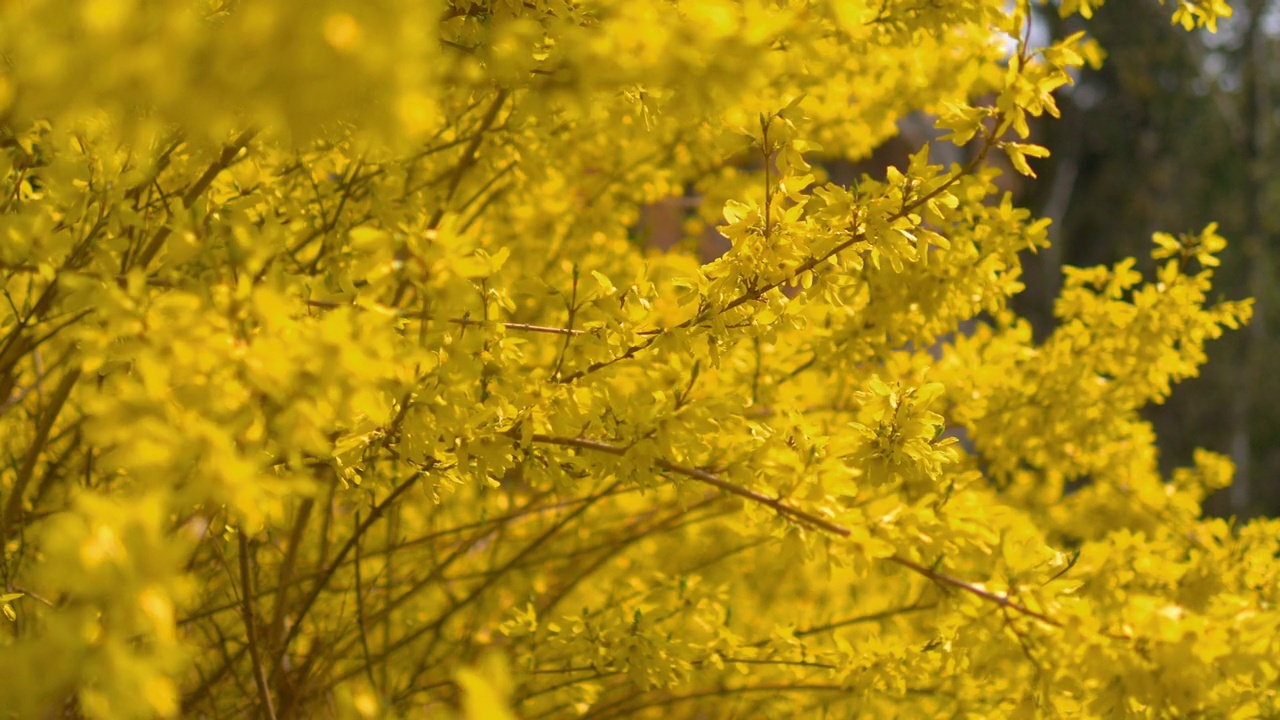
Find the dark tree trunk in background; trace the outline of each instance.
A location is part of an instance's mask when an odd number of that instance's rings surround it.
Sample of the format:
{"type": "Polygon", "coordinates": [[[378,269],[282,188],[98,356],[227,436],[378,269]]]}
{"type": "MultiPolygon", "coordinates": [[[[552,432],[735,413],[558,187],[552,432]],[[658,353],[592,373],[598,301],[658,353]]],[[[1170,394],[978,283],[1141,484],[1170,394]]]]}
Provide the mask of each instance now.
{"type": "Polygon", "coordinates": [[[1245,284],[1250,294],[1256,298],[1255,315],[1245,336],[1232,421],[1232,456],[1237,466],[1236,480],[1229,495],[1231,511],[1241,515],[1250,514],[1255,499],[1275,501],[1275,482],[1265,482],[1254,469],[1253,426],[1255,414],[1255,390],[1265,382],[1267,346],[1271,343],[1268,322],[1271,300],[1268,296],[1273,272],[1270,244],[1273,240],[1264,218],[1268,206],[1267,187],[1273,169],[1271,116],[1274,112],[1271,88],[1274,81],[1274,42],[1266,36],[1264,21],[1268,0],[1250,0],[1240,55],[1243,102],[1243,126],[1238,141],[1243,147],[1246,170],[1243,186],[1245,205],[1243,233],[1244,253],[1248,260],[1245,284]]]}

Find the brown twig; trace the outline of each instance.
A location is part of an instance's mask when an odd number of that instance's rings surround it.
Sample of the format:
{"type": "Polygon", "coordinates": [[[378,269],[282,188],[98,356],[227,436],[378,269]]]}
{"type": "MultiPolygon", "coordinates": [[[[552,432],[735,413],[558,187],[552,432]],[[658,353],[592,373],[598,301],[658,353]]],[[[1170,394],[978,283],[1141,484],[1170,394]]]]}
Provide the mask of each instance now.
{"type": "Polygon", "coordinates": [[[936,583],[953,587],[964,591],[994,603],[1003,608],[1011,609],[1055,627],[1062,627],[1060,622],[1040,612],[1031,609],[1013,600],[1009,595],[991,591],[977,585],[945,574],[895,554],[887,559],[929,579],[936,583]]]}
{"type": "MultiPolygon", "coordinates": [[[[218,158],[211,162],[202,175],[187,189],[182,198],[182,205],[185,210],[191,208],[221,172],[231,165],[242,149],[246,147],[259,132],[259,128],[250,128],[242,133],[231,143],[223,148],[218,158]]],[[[160,250],[173,229],[171,224],[166,223],[155,233],[147,244],[128,266],[130,267],[146,267],[160,250]]]]}
{"type": "Polygon", "coordinates": [[[242,602],[242,614],[246,632],[246,640],[253,667],[254,677],[261,705],[260,712],[264,712],[269,720],[276,720],[276,714],[267,681],[266,673],[262,661],[255,625],[249,555],[249,542],[241,528],[237,533],[239,552],[239,561],[242,602]]]}
{"type": "Polygon", "coordinates": [[[7,543],[12,529],[22,510],[23,498],[27,488],[34,475],[35,468],[49,439],[49,435],[56,420],[81,374],[79,368],[68,371],[63,377],[40,416],[35,435],[7,497],[0,520],[0,552],[7,543]]]}
{"type": "MultiPolygon", "coordinates": [[[[733,483],[705,470],[680,465],[658,458],[654,463],[663,470],[688,477],[751,501],[770,507],[783,516],[846,538],[853,533],[847,528],[776,499],[733,483]]],[[[533,434],[532,442],[585,449],[621,457],[627,452],[627,448],[584,438],[565,438],[539,434],[533,434]]]]}
{"type": "MultiPolygon", "coordinates": [[[[524,323],[475,320],[467,318],[449,318],[447,322],[457,325],[469,327],[482,327],[488,325],[502,326],[506,329],[516,331],[559,335],[571,337],[590,334],[589,331],[524,323]]],[[[362,307],[351,303],[322,300],[305,300],[308,306],[326,309],[334,309],[342,307],[362,307]]],[[[402,310],[395,308],[387,308],[399,316],[422,320],[423,316],[419,310],[402,310]]],[[[427,315],[426,320],[434,319],[427,315]]]]}
{"type": "MultiPolygon", "coordinates": [[[[850,538],[853,533],[851,529],[786,503],[728,481],[711,472],[675,464],[660,458],[654,461],[656,466],[666,471],[682,475],[771,508],[782,516],[844,538],[850,538]]],[[[1006,608],[1011,609],[1055,627],[1061,627],[1061,622],[1019,603],[1006,594],[990,591],[976,584],[959,579],[924,566],[900,555],[885,558],[937,583],[957,588],[1006,608]]],[[[627,453],[627,448],[584,438],[564,438],[539,434],[533,434],[532,442],[585,449],[621,457],[627,453]]]]}

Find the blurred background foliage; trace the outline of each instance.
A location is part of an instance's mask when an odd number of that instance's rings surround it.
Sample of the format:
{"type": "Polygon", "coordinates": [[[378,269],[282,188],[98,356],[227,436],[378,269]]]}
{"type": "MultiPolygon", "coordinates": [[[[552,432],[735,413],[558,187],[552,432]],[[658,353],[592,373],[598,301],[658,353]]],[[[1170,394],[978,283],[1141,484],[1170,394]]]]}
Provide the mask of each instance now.
{"type": "MultiPolygon", "coordinates": [[[[1215,221],[1233,245],[1224,255],[1219,285],[1227,298],[1257,297],[1253,321],[1245,332],[1231,334],[1209,345],[1210,361],[1200,377],[1177,386],[1167,404],[1148,410],[1159,435],[1164,470],[1189,463],[1195,446],[1230,454],[1238,467],[1235,485],[1206,501],[1211,513],[1244,517],[1280,514],[1280,347],[1276,326],[1280,299],[1275,283],[1280,246],[1280,5],[1280,0],[1241,0],[1232,4],[1236,14],[1216,34],[1167,32],[1167,11],[1155,0],[1107,2],[1086,25],[1110,56],[1099,70],[1087,69],[1061,97],[1062,118],[1041,123],[1038,140],[1052,150],[1052,157],[1036,166],[1039,177],[1015,189],[1025,207],[1053,220],[1053,249],[1024,259],[1027,287],[1017,307],[1041,335],[1053,328],[1052,303],[1060,287],[1062,265],[1089,266],[1142,256],[1153,231],[1194,232],[1215,221]]],[[[1075,18],[1062,22],[1050,8],[1038,17],[1043,41],[1087,28],[1075,18]]]]}

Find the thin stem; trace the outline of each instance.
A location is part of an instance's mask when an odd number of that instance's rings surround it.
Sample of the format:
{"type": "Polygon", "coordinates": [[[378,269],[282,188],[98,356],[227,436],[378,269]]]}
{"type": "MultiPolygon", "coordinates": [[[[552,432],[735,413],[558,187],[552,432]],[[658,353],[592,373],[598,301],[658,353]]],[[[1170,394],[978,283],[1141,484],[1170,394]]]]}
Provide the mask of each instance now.
{"type": "Polygon", "coordinates": [[[579,280],[579,266],[574,263],[572,274],[572,289],[571,296],[568,306],[567,330],[564,341],[558,355],[556,364],[552,373],[552,378],[559,378],[570,342],[574,332],[573,327],[577,311],[577,300],[579,280]]]}
{"type": "Polygon", "coordinates": [[[80,375],[79,368],[66,372],[41,415],[35,434],[4,505],[3,513],[0,517],[0,553],[5,546],[22,510],[23,498],[27,488],[34,475],[35,468],[46,445],[53,426],[80,375]]]}
{"type": "Polygon", "coordinates": [[[296,563],[305,530],[308,524],[314,504],[314,498],[307,498],[300,504],[290,536],[285,555],[279,571],[277,583],[278,592],[274,604],[273,616],[268,637],[268,648],[278,648],[283,631],[290,586],[293,580],[296,563]]]}
{"type": "Polygon", "coordinates": [[[242,600],[242,614],[246,632],[246,640],[253,667],[254,677],[261,705],[259,712],[264,712],[269,720],[276,720],[275,709],[268,686],[266,673],[263,665],[255,627],[249,555],[249,542],[241,528],[237,533],[239,552],[240,577],[242,600]]]}
{"type": "Polygon", "coordinates": [[[423,476],[424,471],[417,471],[395,488],[387,498],[373,508],[368,517],[358,525],[352,535],[335,556],[333,560],[312,588],[298,611],[297,616],[283,640],[279,649],[281,663],[290,645],[302,628],[304,618],[341,565],[346,556],[360,539],[391,505],[423,476]]]}
{"type": "MultiPolygon", "coordinates": [[[[219,174],[232,164],[242,149],[246,147],[259,132],[259,128],[250,128],[242,133],[230,144],[224,147],[218,158],[209,165],[201,176],[187,189],[182,198],[182,205],[185,210],[191,208],[219,174]]],[[[145,268],[159,252],[172,231],[173,225],[166,223],[154,234],[148,243],[128,265],[129,268],[140,267],[145,268]]]]}
{"type": "MultiPolygon", "coordinates": [[[[373,671],[372,654],[369,647],[363,589],[361,565],[361,543],[358,539],[354,546],[354,567],[355,597],[357,613],[358,634],[364,659],[364,668],[367,674],[371,688],[377,688],[378,684],[374,677],[373,671]]],[[[355,514],[355,522],[358,527],[360,523],[360,514],[358,509],[355,514]]]]}
{"type": "MultiPolygon", "coordinates": [[[[708,471],[680,465],[658,458],[654,463],[661,469],[700,481],[729,493],[772,508],[779,514],[813,527],[818,528],[839,536],[849,538],[853,533],[849,529],[801,509],[728,481],[708,471]]],[[[533,442],[586,449],[622,457],[627,452],[626,448],[583,438],[564,438],[538,434],[534,434],[533,442]]]]}
{"type": "MultiPolygon", "coordinates": [[[[503,327],[508,330],[568,336],[577,336],[590,334],[587,331],[550,326],[546,326],[524,323],[475,320],[467,318],[451,318],[446,321],[455,325],[481,327],[494,325],[503,327]]],[[[309,299],[305,301],[308,306],[327,309],[334,309],[342,307],[362,307],[354,304],[334,301],[309,299]]],[[[389,312],[393,312],[399,316],[420,319],[425,319],[419,309],[403,310],[392,308],[385,308],[389,312]]],[[[425,316],[426,320],[434,319],[429,316],[425,316]]]]}
{"type": "MultiPolygon", "coordinates": [[[[937,608],[937,602],[923,603],[918,603],[886,610],[852,617],[812,627],[794,632],[794,636],[799,638],[835,630],[853,625],[874,622],[906,614],[937,608]]],[[[761,647],[771,642],[768,638],[744,645],[747,647],[761,647]]]]}
{"type": "MultiPolygon", "coordinates": [[[[850,538],[853,534],[851,529],[786,503],[733,483],[705,470],[678,465],[660,458],[654,461],[659,468],[694,479],[725,491],[771,508],[785,517],[844,538],[850,538]]],[[[945,574],[895,554],[886,559],[909,569],[937,583],[957,588],[1003,607],[1009,608],[1056,627],[1061,627],[1061,623],[1012,599],[1009,595],[990,591],[977,585],[945,574]]],[[[535,434],[533,442],[592,450],[621,457],[626,454],[626,448],[583,438],[565,438],[535,434]]]]}
{"type": "Polygon", "coordinates": [[[972,583],[950,576],[901,556],[896,555],[886,559],[907,568],[939,584],[954,587],[994,603],[1003,608],[1008,608],[1055,627],[1062,627],[1060,622],[1040,612],[1031,609],[1013,600],[1009,595],[991,591],[972,583]]]}
{"type": "Polygon", "coordinates": [[[474,164],[477,158],[477,153],[487,131],[493,127],[498,115],[510,94],[510,90],[504,88],[499,91],[487,110],[477,130],[466,147],[457,166],[451,171],[449,185],[444,201],[432,215],[428,227],[434,228],[438,227],[446,212],[446,207],[453,199],[466,173],[474,164]]]}

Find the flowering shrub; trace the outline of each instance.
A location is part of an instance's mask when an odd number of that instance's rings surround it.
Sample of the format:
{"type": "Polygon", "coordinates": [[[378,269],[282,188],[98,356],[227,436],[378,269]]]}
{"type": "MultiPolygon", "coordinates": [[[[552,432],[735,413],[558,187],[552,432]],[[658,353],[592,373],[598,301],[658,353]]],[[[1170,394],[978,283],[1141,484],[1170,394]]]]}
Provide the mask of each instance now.
{"type": "MultiPolygon", "coordinates": [[[[1201,518],[1199,500],[1231,479],[1230,463],[1208,452],[1169,478],[1158,474],[1153,429],[1138,415],[1204,362],[1204,343],[1249,318],[1249,302],[1209,302],[1213,269],[1225,243],[1214,231],[1154,238],[1152,278],[1134,264],[1068,270],[1052,336],[1038,344],[1007,303],[1020,289],[1018,252],[1046,246],[1046,222],[1017,207],[994,185],[1002,162],[1027,176],[1046,151],[1029,140],[1028,118],[1057,112],[1053,93],[1102,51],[1081,34],[1036,49],[1028,43],[1040,6],[996,0],[382,0],[355,4],[332,0],[12,0],[0,3],[0,382],[1,714],[12,718],[621,717],[1276,717],[1278,526],[1201,518]],[[836,185],[817,161],[866,158],[912,112],[935,116],[941,137],[883,176],[836,185]],[[634,238],[641,207],[688,193],[687,240],[661,252],[634,238]],[[695,239],[715,226],[733,249],[702,265],[695,239]]],[[[1219,0],[1182,1],[1169,8],[1179,24],[1210,27],[1230,10],[1219,0]]],[[[1074,0],[1056,10],[1089,16],[1098,0],[1074,0]]]]}

